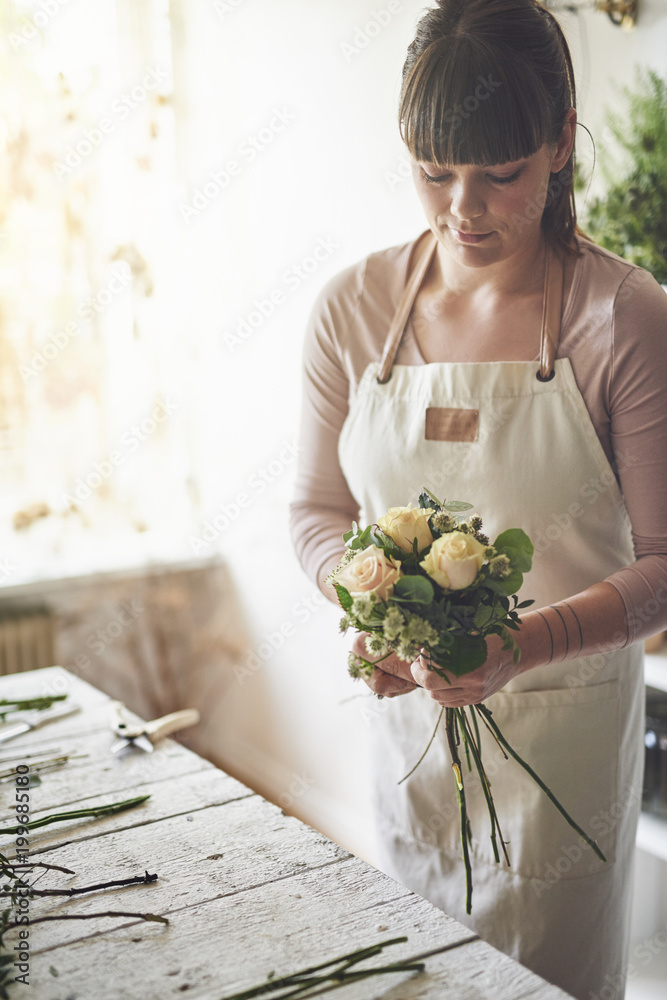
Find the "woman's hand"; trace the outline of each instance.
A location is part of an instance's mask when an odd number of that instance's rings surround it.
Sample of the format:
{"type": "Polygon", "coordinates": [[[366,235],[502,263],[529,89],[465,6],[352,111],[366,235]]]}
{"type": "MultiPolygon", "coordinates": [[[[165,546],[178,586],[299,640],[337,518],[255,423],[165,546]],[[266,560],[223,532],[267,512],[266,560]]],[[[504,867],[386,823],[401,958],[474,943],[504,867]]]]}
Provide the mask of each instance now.
{"type": "Polygon", "coordinates": [[[427,667],[424,658],[420,657],[411,667],[412,676],[417,685],[426,689],[434,700],[446,707],[459,707],[479,703],[503,688],[509,681],[521,671],[520,667],[514,664],[512,650],[502,650],[502,640],[498,635],[487,636],[487,658],[484,664],[475,671],[458,678],[453,675],[448,675],[452,683],[427,667]]]}
{"type": "MultiPolygon", "coordinates": [[[[413,691],[417,686],[411,674],[411,665],[392,654],[381,661],[370,677],[364,677],[365,682],[376,695],[384,697],[392,697],[413,691]]],[[[352,651],[372,663],[374,659],[369,654],[365,644],[366,634],[360,633],[355,637],[352,647],[352,651]]]]}

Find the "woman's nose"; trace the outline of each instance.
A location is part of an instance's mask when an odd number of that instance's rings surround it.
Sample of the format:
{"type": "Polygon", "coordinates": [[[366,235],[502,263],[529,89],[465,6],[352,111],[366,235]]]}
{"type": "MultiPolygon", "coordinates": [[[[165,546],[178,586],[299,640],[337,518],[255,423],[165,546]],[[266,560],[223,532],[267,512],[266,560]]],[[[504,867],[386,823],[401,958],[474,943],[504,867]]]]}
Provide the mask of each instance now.
{"type": "Polygon", "coordinates": [[[485,205],[478,188],[473,181],[467,180],[456,183],[452,191],[451,209],[452,215],[461,221],[470,220],[482,216],[485,211],[485,205]]]}

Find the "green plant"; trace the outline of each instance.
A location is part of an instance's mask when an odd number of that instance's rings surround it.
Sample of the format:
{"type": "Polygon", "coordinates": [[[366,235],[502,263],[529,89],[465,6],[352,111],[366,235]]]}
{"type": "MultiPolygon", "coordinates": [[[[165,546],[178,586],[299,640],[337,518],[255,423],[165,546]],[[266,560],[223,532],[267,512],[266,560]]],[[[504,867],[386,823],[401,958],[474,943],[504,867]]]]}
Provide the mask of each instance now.
{"type": "Polygon", "coordinates": [[[607,187],[605,195],[596,197],[584,213],[583,225],[588,234],[601,245],[651,272],[659,283],[667,284],[667,81],[652,70],[637,70],[635,88],[623,87],[621,91],[626,101],[625,113],[606,111],[606,133],[613,141],[604,145],[600,153],[601,172],[607,187]]]}

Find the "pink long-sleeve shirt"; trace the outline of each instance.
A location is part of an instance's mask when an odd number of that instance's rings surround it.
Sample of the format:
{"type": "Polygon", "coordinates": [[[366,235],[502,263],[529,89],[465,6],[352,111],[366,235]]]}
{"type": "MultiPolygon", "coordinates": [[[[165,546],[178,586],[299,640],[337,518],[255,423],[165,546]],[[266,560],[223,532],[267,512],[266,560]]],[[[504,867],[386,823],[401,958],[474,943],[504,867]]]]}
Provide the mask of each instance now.
{"type": "MultiPolygon", "coordinates": [[[[571,288],[564,308],[558,357],[567,357],[605,453],[617,477],[631,521],[635,561],[607,579],[621,594],[626,609],[629,642],[640,640],[667,627],[667,294],[649,273],[584,239],[580,239],[581,255],[577,258],[571,288]]],[[[335,565],[343,550],[342,535],[359,516],[359,507],[349,489],[338,460],[338,437],[367,364],[380,359],[391,321],[403,290],[413,241],[374,253],[340,272],[323,287],[312,311],[305,338],[302,417],[297,482],[291,510],[291,526],[296,552],[306,573],[317,582],[335,565]]],[[[404,365],[424,364],[410,320],[395,362],[404,365]]]]}

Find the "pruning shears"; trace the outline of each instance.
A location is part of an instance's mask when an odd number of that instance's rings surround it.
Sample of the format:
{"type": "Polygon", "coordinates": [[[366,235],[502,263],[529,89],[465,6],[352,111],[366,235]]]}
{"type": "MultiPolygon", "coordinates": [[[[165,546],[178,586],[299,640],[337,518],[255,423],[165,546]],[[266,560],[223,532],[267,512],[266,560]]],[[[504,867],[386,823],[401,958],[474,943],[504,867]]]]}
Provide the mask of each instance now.
{"type": "Polygon", "coordinates": [[[152,752],[156,743],[161,739],[173,733],[198,723],[200,718],[199,712],[195,709],[188,709],[174,712],[149,722],[131,722],[128,711],[121,701],[115,701],[110,704],[111,718],[111,727],[117,738],[111,748],[112,753],[117,752],[123,748],[132,745],[138,747],[147,752],[152,752]]]}

